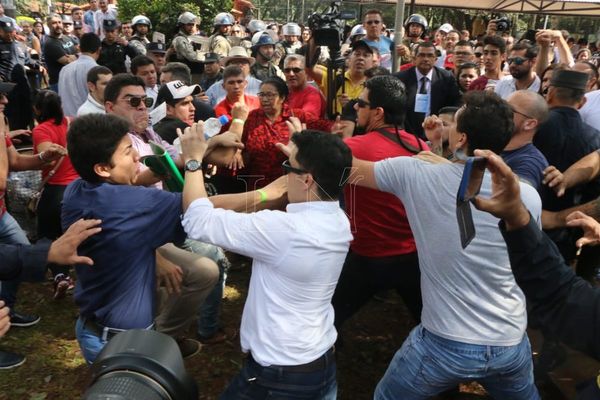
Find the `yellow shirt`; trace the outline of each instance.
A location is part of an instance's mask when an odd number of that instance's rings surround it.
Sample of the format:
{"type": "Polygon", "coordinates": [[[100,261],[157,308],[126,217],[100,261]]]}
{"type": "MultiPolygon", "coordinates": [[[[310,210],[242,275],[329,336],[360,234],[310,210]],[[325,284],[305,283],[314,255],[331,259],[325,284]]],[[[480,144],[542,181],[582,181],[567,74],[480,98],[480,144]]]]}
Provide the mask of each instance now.
{"type": "MultiPolygon", "coordinates": [[[[354,99],[358,98],[364,87],[364,83],[366,78],[360,81],[360,83],[356,83],[351,80],[349,71],[346,71],[344,75],[345,79],[345,85],[340,86],[336,92],[335,105],[335,111],[340,114],[342,110],[342,104],[338,101],[338,97],[344,92],[350,99],[354,99]]],[[[327,89],[326,85],[328,77],[327,69],[324,68],[322,71],[322,78],[321,83],[319,87],[327,99],[327,89]]]]}

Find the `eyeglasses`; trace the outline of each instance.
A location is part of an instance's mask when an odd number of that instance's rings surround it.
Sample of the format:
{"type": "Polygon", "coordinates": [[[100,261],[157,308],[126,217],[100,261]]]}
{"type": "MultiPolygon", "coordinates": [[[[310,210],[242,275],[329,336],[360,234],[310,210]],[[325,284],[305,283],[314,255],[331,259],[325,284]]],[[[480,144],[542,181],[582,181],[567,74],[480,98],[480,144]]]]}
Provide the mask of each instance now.
{"type": "Polygon", "coordinates": [[[513,106],[512,110],[514,113],[519,114],[523,116],[528,119],[536,119],[526,114],[519,111],[517,111],[513,106]]]}
{"type": "Polygon", "coordinates": [[[528,58],[516,57],[511,57],[513,58],[508,58],[507,62],[509,63],[507,64],[516,64],[517,66],[520,65],[524,64],[527,60],[528,61],[530,60],[528,58]]]}
{"type": "Polygon", "coordinates": [[[299,175],[305,174],[310,172],[305,170],[297,168],[291,166],[289,160],[286,160],[282,163],[282,167],[285,175],[286,174],[293,173],[299,175]]]}
{"type": "Polygon", "coordinates": [[[146,108],[149,108],[153,106],[154,100],[153,98],[145,96],[130,96],[124,99],[124,101],[128,103],[130,106],[135,108],[139,107],[142,102],[142,100],[146,108]]]}
{"type": "Polygon", "coordinates": [[[298,74],[304,70],[301,68],[296,67],[294,68],[284,68],[284,73],[288,74],[292,72],[295,74],[298,74]]]}
{"type": "Polygon", "coordinates": [[[263,98],[272,99],[278,96],[278,94],[277,93],[269,92],[258,92],[257,95],[259,98],[263,98]]]}
{"type": "Polygon", "coordinates": [[[368,25],[377,25],[381,23],[381,21],[379,20],[371,20],[364,22],[368,25]]]}
{"type": "Polygon", "coordinates": [[[370,109],[371,103],[362,99],[358,98],[356,101],[357,106],[360,108],[365,108],[369,107],[370,109]]]}

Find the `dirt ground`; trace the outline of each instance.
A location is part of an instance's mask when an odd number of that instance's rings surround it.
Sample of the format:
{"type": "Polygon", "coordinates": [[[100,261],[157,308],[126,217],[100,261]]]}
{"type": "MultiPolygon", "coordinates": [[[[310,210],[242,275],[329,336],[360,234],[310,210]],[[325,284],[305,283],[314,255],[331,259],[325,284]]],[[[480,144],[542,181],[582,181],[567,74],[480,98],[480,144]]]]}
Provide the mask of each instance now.
{"type": "MultiPolygon", "coordinates": [[[[18,368],[0,373],[0,400],[33,400],[78,399],[89,384],[90,376],[75,339],[74,332],[77,311],[71,296],[58,302],[51,299],[52,286],[50,282],[42,284],[24,284],[19,291],[19,311],[38,314],[43,318],[39,324],[30,328],[13,328],[0,344],[0,348],[21,353],[27,356],[27,362],[18,368]]],[[[345,325],[343,331],[345,346],[338,353],[338,391],[340,399],[370,399],[378,381],[384,373],[390,360],[413,326],[403,305],[393,295],[390,302],[372,300],[364,309],[345,325]]],[[[224,343],[210,346],[204,346],[200,354],[186,361],[186,367],[198,383],[201,399],[216,399],[231,378],[240,368],[243,358],[239,344],[239,338],[224,343]]],[[[230,271],[223,310],[223,326],[229,331],[238,329],[251,269],[247,267],[230,271]]],[[[477,384],[461,385],[461,392],[447,395],[438,399],[489,399],[477,384]]],[[[564,398],[551,388],[541,388],[543,400],[561,400],[564,398]]]]}

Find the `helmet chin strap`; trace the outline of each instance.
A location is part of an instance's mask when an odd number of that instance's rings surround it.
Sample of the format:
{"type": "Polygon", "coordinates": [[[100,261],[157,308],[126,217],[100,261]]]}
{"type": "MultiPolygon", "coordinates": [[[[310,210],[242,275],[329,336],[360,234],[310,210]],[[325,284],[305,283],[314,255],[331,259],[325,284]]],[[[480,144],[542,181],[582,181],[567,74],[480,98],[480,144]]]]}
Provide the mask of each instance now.
{"type": "Polygon", "coordinates": [[[270,56],[267,56],[261,52],[261,47],[263,47],[264,46],[260,46],[257,50],[257,53],[261,55],[267,62],[270,62],[273,58],[274,54],[270,56]]]}

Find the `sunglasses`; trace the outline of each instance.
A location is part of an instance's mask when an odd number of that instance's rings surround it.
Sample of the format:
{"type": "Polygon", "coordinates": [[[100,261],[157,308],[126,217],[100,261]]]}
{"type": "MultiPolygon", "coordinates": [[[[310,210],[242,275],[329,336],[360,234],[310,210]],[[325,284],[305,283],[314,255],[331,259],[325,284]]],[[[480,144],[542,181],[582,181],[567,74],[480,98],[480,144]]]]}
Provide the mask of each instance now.
{"type": "Polygon", "coordinates": [[[518,66],[523,64],[527,61],[529,61],[529,59],[528,58],[516,57],[511,57],[513,58],[508,58],[507,62],[509,63],[507,64],[513,64],[513,63],[518,66]]]}
{"type": "Polygon", "coordinates": [[[288,73],[288,74],[292,72],[295,74],[298,74],[304,70],[301,68],[296,67],[294,68],[284,68],[284,73],[288,73]]]}
{"type": "Polygon", "coordinates": [[[381,21],[379,20],[370,20],[365,22],[367,23],[365,24],[370,25],[377,25],[381,23],[381,21]]]}
{"type": "Polygon", "coordinates": [[[143,100],[143,102],[146,108],[149,108],[153,106],[154,100],[153,98],[145,96],[130,96],[123,100],[127,103],[132,107],[136,108],[139,107],[143,100]]]}
{"type": "Polygon", "coordinates": [[[299,175],[305,174],[310,172],[305,170],[297,168],[291,166],[289,160],[286,160],[282,163],[282,167],[285,175],[286,174],[293,173],[299,175]]]}
{"type": "Polygon", "coordinates": [[[357,106],[360,108],[365,108],[369,107],[370,109],[371,103],[362,99],[358,98],[356,101],[357,106]]]}
{"type": "Polygon", "coordinates": [[[521,115],[528,119],[536,119],[526,114],[516,110],[517,109],[512,108],[512,111],[517,114],[521,115]]]}

